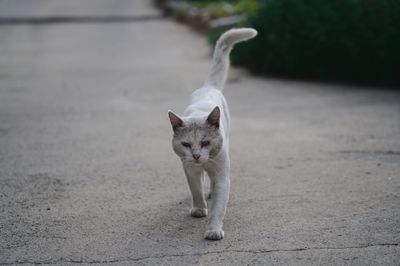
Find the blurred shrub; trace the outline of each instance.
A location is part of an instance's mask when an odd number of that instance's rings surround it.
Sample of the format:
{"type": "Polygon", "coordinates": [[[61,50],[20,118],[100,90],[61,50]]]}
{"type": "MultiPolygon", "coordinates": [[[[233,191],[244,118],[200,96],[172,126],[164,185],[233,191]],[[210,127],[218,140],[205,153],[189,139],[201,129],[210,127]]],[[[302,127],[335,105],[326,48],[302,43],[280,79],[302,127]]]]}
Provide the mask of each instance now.
{"type": "Polygon", "coordinates": [[[203,4],[206,5],[211,4],[217,2],[234,3],[238,2],[240,0],[181,0],[179,1],[183,1],[191,3],[203,4]]]}
{"type": "Polygon", "coordinates": [[[236,14],[254,14],[257,9],[259,0],[170,0],[170,2],[181,3],[186,3],[199,8],[206,8],[210,10],[212,18],[219,18],[236,14]]]}
{"type": "MultiPolygon", "coordinates": [[[[326,80],[342,80],[366,83],[389,85],[400,85],[400,0],[338,0],[332,1],[310,0],[267,0],[259,2],[259,8],[254,15],[250,15],[245,24],[257,29],[259,33],[257,37],[244,45],[239,45],[233,52],[231,62],[249,67],[253,72],[282,75],[300,78],[314,78],[326,80]]],[[[208,37],[214,42],[221,31],[212,31],[208,37]]]]}

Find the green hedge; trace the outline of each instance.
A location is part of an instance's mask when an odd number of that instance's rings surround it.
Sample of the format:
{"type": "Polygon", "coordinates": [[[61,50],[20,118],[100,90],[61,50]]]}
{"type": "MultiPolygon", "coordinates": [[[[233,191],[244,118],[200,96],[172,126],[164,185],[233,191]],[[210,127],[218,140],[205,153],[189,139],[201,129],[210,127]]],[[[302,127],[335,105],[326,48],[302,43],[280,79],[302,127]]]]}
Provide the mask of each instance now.
{"type": "MultiPolygon", "coordinates": [[[[328,80],[348,81],[396,86],[400,84],[400,0],[268,0],[260,2],[260,8],[253,16],[249,17],[245,24],[257,29],[259,33],[257,37],[244,45],[240,45],[233,51],[232,62],[241,65],[245,65],[253,71],[259,73],[281,75],[299,78],[310,78],[328,80]]],[[[214,40],[217,34],[213,32],[210,36],[214,40]]]]}

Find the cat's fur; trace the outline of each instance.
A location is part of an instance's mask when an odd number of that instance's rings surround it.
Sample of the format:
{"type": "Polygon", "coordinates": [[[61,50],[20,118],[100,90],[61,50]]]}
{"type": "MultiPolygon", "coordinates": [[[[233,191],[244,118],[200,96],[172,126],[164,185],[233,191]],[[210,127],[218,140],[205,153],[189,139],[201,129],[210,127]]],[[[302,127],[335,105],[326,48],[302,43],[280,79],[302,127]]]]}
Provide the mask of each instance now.
{"type": "Polygon", "coordinates": [[[229,67],[229,55],[231,50],[236,43],[253,38],[257,33],[254,29],[248,28],[232,29],[224,33],[217,42],[214,53],[212,66],[205,84],[193,92],[188,106],[181,117],[171,111],[167,112],[174,132],[172,142],[173,150],[181,159],[193,199],[193,206],[190,212],[193,217],[203,217],[208,215],[207,203],[203,189],[204,185],[204,171],[210,177],[211,191],[210,220],[204,238],[211,240],[219,240],[224,237],[223,220],[229,196],[229,188],[230,184],[229,175],[230,168],[229,147],[230,117],[227,103],[222,93],[229,67]]]}

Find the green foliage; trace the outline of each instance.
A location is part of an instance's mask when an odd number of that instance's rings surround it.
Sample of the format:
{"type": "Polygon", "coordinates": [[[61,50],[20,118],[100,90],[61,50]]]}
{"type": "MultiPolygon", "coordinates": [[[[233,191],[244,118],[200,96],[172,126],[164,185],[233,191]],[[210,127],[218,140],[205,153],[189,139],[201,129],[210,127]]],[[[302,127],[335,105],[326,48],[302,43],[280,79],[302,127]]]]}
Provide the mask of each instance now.
{"type": "Polygon", "coordinates": [[[259,6],[258,0],[240,0],[242,1],[237,1],[235,4],[235,9],[237,13],[241,13],[247,15],[247,16],[255,14],[256,11],[258,10],[259,6]]]}
{"type": "MultiPolygon", "coordinates": [[[[244,45],[240,45],[233,51],[232,62],[246,66],[255,72],[305,78],[314,78],[326,80],[343,80],[388,85],[400,85],[400,0],[338,0],[332,1],[310,0],[265,0],[256,13],[249,17],[246,24],[257,29],[259,33],[257,37],[244,45]]],[[[215,40],[218,32],[212,31],[209,36],[211,40],[215,40]]]]}
{"type": "Polygon", "coordinates": [[[253,14],[256,12],[258,5],[258,0],[218,0],[214,1],[208,0],[181,0],[180,2],[191,4],[190,5],[211,10],[212,18],[220,18],[225,16],[229,16],[235,14],[253,14]]]}
{"type": "Polygon", "coordinates": [[[238,2],[240,0],[216,0],[218,1],[212,0],[184,0],[182,1],[193,3],[206,5],[211,4],[217,2],[234,3],[238,2]]]}

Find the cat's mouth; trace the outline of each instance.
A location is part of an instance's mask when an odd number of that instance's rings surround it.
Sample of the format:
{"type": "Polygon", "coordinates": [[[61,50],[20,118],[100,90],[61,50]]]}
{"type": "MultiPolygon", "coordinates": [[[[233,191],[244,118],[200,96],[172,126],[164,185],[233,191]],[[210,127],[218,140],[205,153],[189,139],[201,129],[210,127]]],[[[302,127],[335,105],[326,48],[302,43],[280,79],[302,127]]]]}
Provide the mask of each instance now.
{"type": "Polygon", "coordinates": [[[203,165],[206,161],[200,160],[191,160],[190,162],[194,165],[199,166],[203,165]]]}

